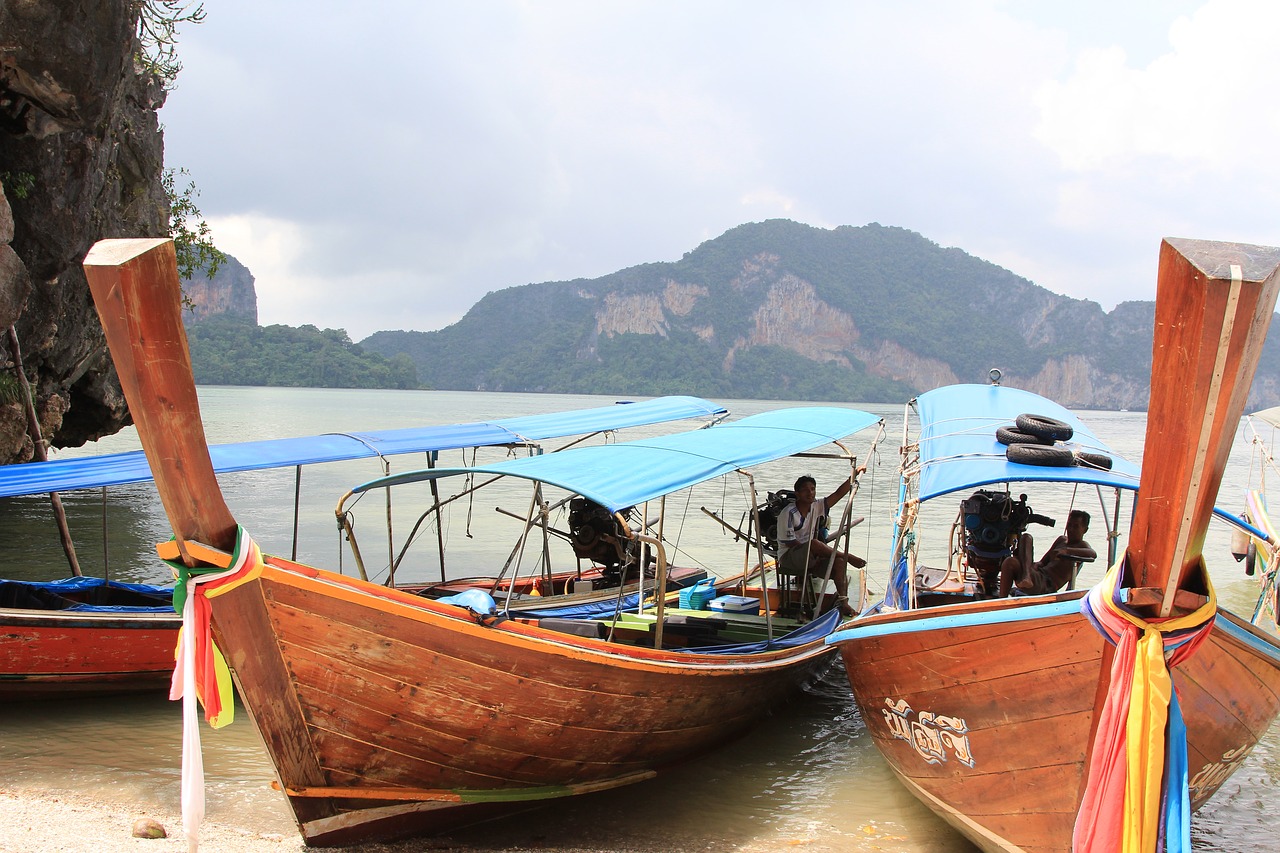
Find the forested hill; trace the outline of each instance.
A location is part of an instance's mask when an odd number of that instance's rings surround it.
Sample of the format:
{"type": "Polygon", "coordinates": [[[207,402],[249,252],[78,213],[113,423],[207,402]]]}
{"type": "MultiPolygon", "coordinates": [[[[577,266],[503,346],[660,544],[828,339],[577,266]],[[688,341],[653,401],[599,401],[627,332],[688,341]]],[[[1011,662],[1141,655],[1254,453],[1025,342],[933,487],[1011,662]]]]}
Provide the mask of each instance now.
{"type": "MultiPolygon", "coordinates": [[[[954,248],[944,248],[909,230],[875,224],[826,230],[781,220],[740,226],[694,249],[677,262],[644,264],[596,279],[524,285],[487,294],[457,324],[435,332],[381,331],[360,342],[365,349],[389,357],[405,353],[414,361],[423,386],[441,389],[640,394],[693,393],[706,397],[896,402],[933,387],[956,382],[985,382],[989,368],[1000,367],[1006,384],[1038,392],[1071,407],[1144,409],[1147,404],[1154,302],[1129,302],[1105,313],[1097,303],[1056,295],[1009,271],[954,248]]],[[[1280,341],[1271,336],[1248,405],[1258,407],[1280,404],[1280,341]]]]}

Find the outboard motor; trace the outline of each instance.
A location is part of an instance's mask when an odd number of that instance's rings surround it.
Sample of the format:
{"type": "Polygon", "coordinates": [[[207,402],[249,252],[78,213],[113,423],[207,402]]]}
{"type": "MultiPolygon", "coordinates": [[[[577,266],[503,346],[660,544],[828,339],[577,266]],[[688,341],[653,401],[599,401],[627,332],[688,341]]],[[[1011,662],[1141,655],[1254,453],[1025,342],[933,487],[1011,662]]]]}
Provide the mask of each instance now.
{"type": "Polygon", "coordinates": [[[1034,513],[1027,504],[1027,497],[1024,493],[1017,501],[1009,493],[979,490],[961,503],[965,536],[966,558],[970,568],[978,572],[982,580],[983,588],[989,596],[998,588],[1000,567],[1004,559],[1013,553],[1022,534],[1030,523],[1054,526],[1055,520],[1034,513]]]}
{"type": "Polygon", "coordinates": [[[778,522],[781,514],[788,504],[794,501],[796,495],[790,490],[780,490],[776,492],[768,492],[766,500],[755,509],[759,519],[761,538],[766,549],[776,553],[778,546],[778,522]]]}
{"type": "MultiPolygon", "coordinates": [[[[604,507],[586,498],[578,497],[570,500],[569,526],[573,551],[578,558],[589,560],[603,569],[605,575],[621,576],[624,568],[637,563],[638,542],[628,536],[616,517],[604,507]]],[[[621,511],[625,518],[630,522],[634,508],[628,508],[621,511]]]]}
{"type": "Polygon", "coordinates": [[[1013,551],[1017,541],[1028,525],[1032,523],[1055,526],[1054,519],[1035,514],[1027,504],[1027,497],[1024,493],[1017,501],[1008,493],[980,490],[961,503],[966,534],[966,548],[971,555],[998,560],[1010,555],[1013,551]]]}

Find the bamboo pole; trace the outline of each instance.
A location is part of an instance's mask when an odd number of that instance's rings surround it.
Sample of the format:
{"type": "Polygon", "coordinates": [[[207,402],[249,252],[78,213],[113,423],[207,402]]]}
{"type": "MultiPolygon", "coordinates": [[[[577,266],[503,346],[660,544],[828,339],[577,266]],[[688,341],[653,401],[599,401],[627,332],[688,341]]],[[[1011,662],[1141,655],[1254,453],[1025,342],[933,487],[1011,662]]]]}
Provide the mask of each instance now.
{"type": "MultiPolygon", "coordinates": [[[[30,389],[22,363],[21,349],[15,326],[9,325],[7,332],[8,343],[18,380],[23,390],[23,400],[28,432],[32,439],[36,461],[47,461],[47,454],[30,389]]],[[[63,549],[74,575],[79,576],[83,574],[78,562],[60,495],[56,492],[50,492],[50,498],[63,549]]]]}

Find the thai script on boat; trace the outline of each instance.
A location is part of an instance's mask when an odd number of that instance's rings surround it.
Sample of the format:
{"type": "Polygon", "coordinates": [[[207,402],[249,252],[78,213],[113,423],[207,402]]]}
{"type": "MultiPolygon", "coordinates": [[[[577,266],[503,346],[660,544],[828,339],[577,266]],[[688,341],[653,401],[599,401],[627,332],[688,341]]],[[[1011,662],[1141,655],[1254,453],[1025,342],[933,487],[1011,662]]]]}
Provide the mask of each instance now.
{"type": "Polygon", "coordinates": [[[1251,750],[1251,744],[1245,744],[1235,749],[1226,751],[1218,762],[1207,764],[1199,770],[1189,783],[1189,795],[1192,800],[1208,796],[1214,792],[1227,778],[1231,776],[1248,755],[1251,750]]]}
{"type": "Polygon", "coordinates": [[[888,707],[882,711],[892,737],[906,741],[918,755],[931,764],[940,764],[948,761],[948,751],[961,763],[971,768],[976,764],[969,745],[967,722],[962,718],[940,715],[930,712],[914,712],[906,701],[886,698],[885,703],[888,707]],[[911,719],[913,712],[917,718],[911,719]]]}

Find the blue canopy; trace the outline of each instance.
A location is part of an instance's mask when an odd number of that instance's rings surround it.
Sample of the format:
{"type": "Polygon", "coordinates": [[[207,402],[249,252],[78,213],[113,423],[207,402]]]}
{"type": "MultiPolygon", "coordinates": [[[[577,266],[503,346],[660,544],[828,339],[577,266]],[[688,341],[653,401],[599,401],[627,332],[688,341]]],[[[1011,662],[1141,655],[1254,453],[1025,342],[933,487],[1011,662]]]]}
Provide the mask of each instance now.
{"type": "Polygon", "coordinates": [[[1139,484],[1139,467],[1115,454],[1075,415],[1060,405],[1028,391],[1002,386],[972,384],[947,386],[921,394],[915,402],[920,421],[919,444],[920,452],[919,500],[923,501],[959,490],[1003,482],[1068,482],[1092,484],[1136,490],[1139,484]],[[997,442],[995,434],[998,427],[1012,427],[1018,414],[1033,414],[1064,421],[1074,429],[1074,436],[1067,446],[1074,450],[1106,454],[1114,461],[1110,471],[1088,466],[1050,467],[1010,462],[1005,455],[1006,446],[997,442]]]}
{"type": "Polygon", "coordinates": [[[590,499],[614,512],[742,468],[800,453],[840,439],[880,422],[880,417],[858,410],[832,407],[807,407],[776,410],[690,432],[605,445],[570,449],[553,454],[509,460],[484,466],[427,469],[388,476],[353,488],[354,493],[413,482],[474,473],[513,476],[554,485],[590,499]]]}
{"type": "MultiPolygon", "coordinates": [[[[215,472],[223,473],[420,452],[535,442],[551,438],[619,429],[695,417],[727,415],[727,409],[698,397],[669,396],[646,401],[456,425],[425,426],[374,432],[332,433],[315,436],[214,445],[209,448],[215,472]]],[[[149,480],[153,477],[142,450],[112,454],[0,466],[0,498],[124,484],[149,480]]]]}

